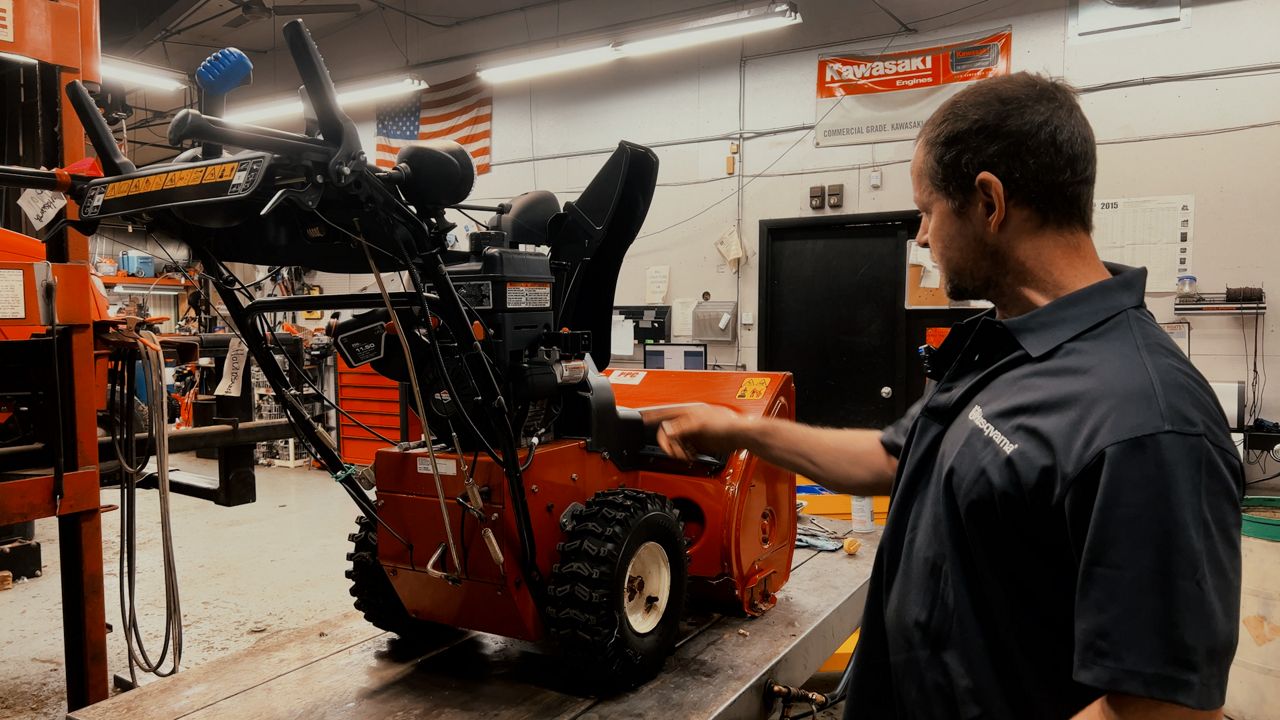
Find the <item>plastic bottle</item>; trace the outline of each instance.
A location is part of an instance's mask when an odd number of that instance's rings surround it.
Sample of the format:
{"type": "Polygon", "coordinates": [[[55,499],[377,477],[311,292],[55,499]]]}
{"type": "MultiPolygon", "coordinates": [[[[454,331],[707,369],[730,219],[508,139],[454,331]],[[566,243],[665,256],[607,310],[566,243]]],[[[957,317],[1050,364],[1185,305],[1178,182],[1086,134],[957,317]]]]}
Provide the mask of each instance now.
{"type": "Polygon", "coordinates": [[[873,498],[869,496],[853,496],[851,503],[852,532],[867,533],[876,530],[874,519],[873,498]]]}

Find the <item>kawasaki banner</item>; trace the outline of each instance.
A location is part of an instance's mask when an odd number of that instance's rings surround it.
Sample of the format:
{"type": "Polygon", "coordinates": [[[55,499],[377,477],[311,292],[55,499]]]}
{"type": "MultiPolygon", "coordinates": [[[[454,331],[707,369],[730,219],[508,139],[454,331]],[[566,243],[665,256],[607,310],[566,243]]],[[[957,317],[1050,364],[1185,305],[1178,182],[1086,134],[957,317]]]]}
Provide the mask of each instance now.
{"type": "Polygon", "coordinates": [[[1010,26],[1001,29],[957,39],[941,45],[894,51],[888,54],[876,52],[856,52],[819,57],[817,79],[817,122],[814,142],[819,147],[914,139],[923,123],[940,104],[971,82],[1009,73],[1012,34],[1010,26]]]}

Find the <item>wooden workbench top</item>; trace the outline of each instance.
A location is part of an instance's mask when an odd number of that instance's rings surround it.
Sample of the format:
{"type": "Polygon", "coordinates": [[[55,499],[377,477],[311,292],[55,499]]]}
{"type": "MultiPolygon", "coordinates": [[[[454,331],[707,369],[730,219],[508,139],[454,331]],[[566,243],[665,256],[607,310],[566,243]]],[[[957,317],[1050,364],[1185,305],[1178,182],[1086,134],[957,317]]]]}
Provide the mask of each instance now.
{"type": "MultiPolygon", "coordinates": [[[[367,719],[372,718],[495,719],[553,718],[573,720],[680,718],[762,718],[767,714],[762,692],[766,678],[797,686],[811,676],[860,622],[878,533],[857,536],[864,546],[856,556],[797,548],[791,580],[779,593],[779,604],[761,618],[693,617],[679,646],[659,677],[633,692],[605,699],[578,694],[560,673],[561,665],[543,646],[477,633],[455,632],[435,643],[412,645],[370,626],[354,610],[308,627],[268,635],[253,646],[68,715],[69,720],[190,720],[302,718],[367,719]]],[[[824,525],[848,528],[848,523],[823,520],[824,525]]]]}

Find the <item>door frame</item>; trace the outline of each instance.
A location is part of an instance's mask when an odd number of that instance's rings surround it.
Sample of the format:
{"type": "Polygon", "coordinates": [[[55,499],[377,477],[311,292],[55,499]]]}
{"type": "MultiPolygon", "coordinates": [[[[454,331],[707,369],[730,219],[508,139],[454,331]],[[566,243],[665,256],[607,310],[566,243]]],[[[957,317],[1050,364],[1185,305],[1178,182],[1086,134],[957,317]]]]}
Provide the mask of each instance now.
{"type": "MultiPolygon", "coordinates": [[[[918,210],[897,211],[761,220],[759,224],[759,269],[757,311],[759,323],[756,367],[762,369],[769,366],[768,332],[772,319],[768,284],[771,252],[778,232],[840,226],[910,224],[919,220],[918,210]]],[[[892,341],[894,357],[894,405],[896,416],[906,412],[906,368],[905,357],[906,329],[905,291],[906,279],[906,244],[902,248],[902,271],[894,274],[894,294],[898,301],[893,305],[896,314],[894,337],[892,341]]]]}

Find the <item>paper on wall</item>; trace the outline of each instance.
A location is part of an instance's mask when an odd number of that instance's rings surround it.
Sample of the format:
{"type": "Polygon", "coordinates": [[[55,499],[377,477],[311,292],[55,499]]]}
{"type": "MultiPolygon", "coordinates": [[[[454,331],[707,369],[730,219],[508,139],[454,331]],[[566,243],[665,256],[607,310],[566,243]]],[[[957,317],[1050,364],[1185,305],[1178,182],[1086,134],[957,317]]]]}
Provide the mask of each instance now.
{"type": "Polygon", "coordinates": [[[919,246],[913,239],[909,244],[909,256],[908,263],[914,265],[920,265],[926,267],[935,266],[930,249],[919,246]]]}
{"type": "Polygon", "coordinates": [[[1190,195],[1177,195],[1095,200],[1093,240],[1102,260],[1148,269],[1146,293],[1174,293],[1177,275],[1192,273],[1192,250],[1194,238],[1194,197],[1190,195]]]}
{"type": "Polygon", "coordinates": [[[646,267],[646,281],[645,304],[659,305],[664,303],[669,284],[670,266],[666,265],[646,267]]]}
{"type": "Polygon", "coordinates": [[[742,244],[735,224],[715,242],[715,246],[720,255],[724,258],[726,265],[736,273],[743,255],[742,244]]]}
{"type": "Polygon", "coordinates": [[[1191,327],[1189,322],[1182,322],[1160,323],[1160,327],[1164,330],[1184,354],[1189,356],[1190,340],[1190,333],[1191,327]]]}
{"type": "Polygon", "coordinates": [[[693,337],[693,312],[698,300],[691,298],[678,298],[672,302],[671,333],[673,337],[693,337]]]}
{"type": "Polygon", "coordinates": [[[611,355],[626,356],[632,355],[635,341],[634,326],[633,322],[620,315],[612,315],[611,344],[610,350],[611,355]]]}
{"type": "Polygon", "coordinates": [[[922,270],[919,287],[924,288],[939,288],[941,284],[941,273],[933,259],[930,249],[917,245],[913,239],[909,244],[908,264],[921,266],[922,270]]]}

